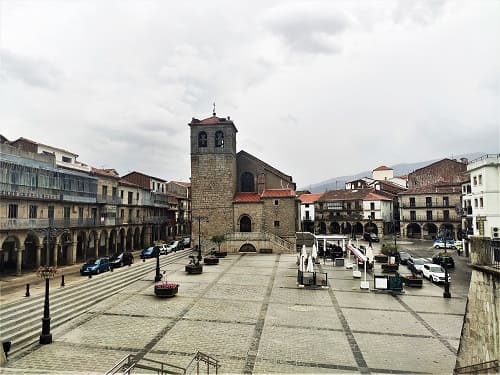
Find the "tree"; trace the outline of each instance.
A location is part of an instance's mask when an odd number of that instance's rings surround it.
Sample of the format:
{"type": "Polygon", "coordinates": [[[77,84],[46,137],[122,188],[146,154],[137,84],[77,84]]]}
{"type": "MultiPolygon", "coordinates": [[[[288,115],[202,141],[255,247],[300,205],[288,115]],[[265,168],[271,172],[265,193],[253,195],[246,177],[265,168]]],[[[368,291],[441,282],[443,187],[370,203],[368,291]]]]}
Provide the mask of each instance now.
{"type": "Polygon", "coordinates": [[[225,236],[223,235],[214,235],[211,239],[211,241],[217,244],[218,248],[218,252],[220,252],[220,248],[221,244],[225,241],[225,236]]]}

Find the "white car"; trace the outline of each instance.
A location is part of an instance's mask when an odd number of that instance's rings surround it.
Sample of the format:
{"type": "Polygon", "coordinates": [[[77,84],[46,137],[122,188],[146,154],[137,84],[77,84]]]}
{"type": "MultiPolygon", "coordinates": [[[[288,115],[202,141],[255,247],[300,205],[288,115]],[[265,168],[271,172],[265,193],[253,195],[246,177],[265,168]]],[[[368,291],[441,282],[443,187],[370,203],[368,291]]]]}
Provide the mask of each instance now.
{"type": "Polygon", "coordinates": [[[160,254],[167,254],[168,252],[168,245],[166,244],[160,244],[162,245],[158,245],[160,254]]]}
{"type": "Polygon", "coordinates": [[[423,258],[416,258],[410,257],[407,261],[407,265],[409,269],[413,272],[418,274],[423,272],[423,266],[429,261],[423,258]]]}
{"type": "MultiPolygon", "coordinates": [[[[428,264],[424,264],[422,271],[424,277],[435,283],[444,283],[445,281],[445,271],[442,266],[436,264],[430,263],[426,263],[428,264]]],[[[451,280],[451,276],[449,274],[448,276],[448,282],[452,281],[451,280]]]]}

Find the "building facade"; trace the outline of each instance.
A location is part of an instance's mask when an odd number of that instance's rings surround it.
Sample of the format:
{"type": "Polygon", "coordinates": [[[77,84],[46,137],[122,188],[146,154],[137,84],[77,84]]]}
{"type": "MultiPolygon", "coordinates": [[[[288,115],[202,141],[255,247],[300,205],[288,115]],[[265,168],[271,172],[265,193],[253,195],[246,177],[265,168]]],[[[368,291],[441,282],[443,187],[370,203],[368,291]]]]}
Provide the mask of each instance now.
{"type": "Polygon", "coordinates": [[[202,247],[214,245],[209,242],[214,235],[225,235],[224,248],[229,251],[255,251],[278,252],[295,251],[295,236],[298,226],[298,201],[295,194],[296,187],[291,177],[244,151],[236,152],[236,127],[230,118],[217,117],[215,113],[211,117],[201,120],[193,118],[189,124],[191,135],[191,152],[192,230],[194,243],[199,243],[202,247]]]}

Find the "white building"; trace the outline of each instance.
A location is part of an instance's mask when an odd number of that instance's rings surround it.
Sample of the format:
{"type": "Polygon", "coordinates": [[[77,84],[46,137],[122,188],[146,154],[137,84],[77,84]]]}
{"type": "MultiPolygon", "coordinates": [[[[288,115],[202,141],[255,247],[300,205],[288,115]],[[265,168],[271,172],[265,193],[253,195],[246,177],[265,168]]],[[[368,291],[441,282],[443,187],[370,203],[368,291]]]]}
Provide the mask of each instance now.
{"type": "Polygon", "coordinates": [[[470,175],[470,194],[466,191],[463,196],[464,208],[471,207],[471,211],[472,223],[473,235],[500,239],[500,154],[488,154],[469,162],[467,166],[467,171],[470,175]]]}

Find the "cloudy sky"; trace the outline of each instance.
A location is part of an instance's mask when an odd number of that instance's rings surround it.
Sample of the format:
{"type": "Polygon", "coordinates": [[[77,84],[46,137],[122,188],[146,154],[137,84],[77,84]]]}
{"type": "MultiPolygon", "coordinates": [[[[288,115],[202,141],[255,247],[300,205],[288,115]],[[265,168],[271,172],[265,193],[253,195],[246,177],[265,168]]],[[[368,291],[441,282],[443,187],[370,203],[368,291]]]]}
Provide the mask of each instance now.
{"type": "Polygon", "coordinates": [[[209,1],[83,0],[0,0],[0,133],[11,140],[22,137],[77,153],[80,161],[99,168],[115,168],[122,175],[134,170],[169,180],[189,180],[189,121],[194,117],[201,119],[211,116],[213,101],[219,117],[231,116],[239,130],[237,146],[292,176],[299,187],[385,165],[422,161],[474,152],[500,153],[500,0],[456,1],[328,1],[213,0],[209,1]]]}

